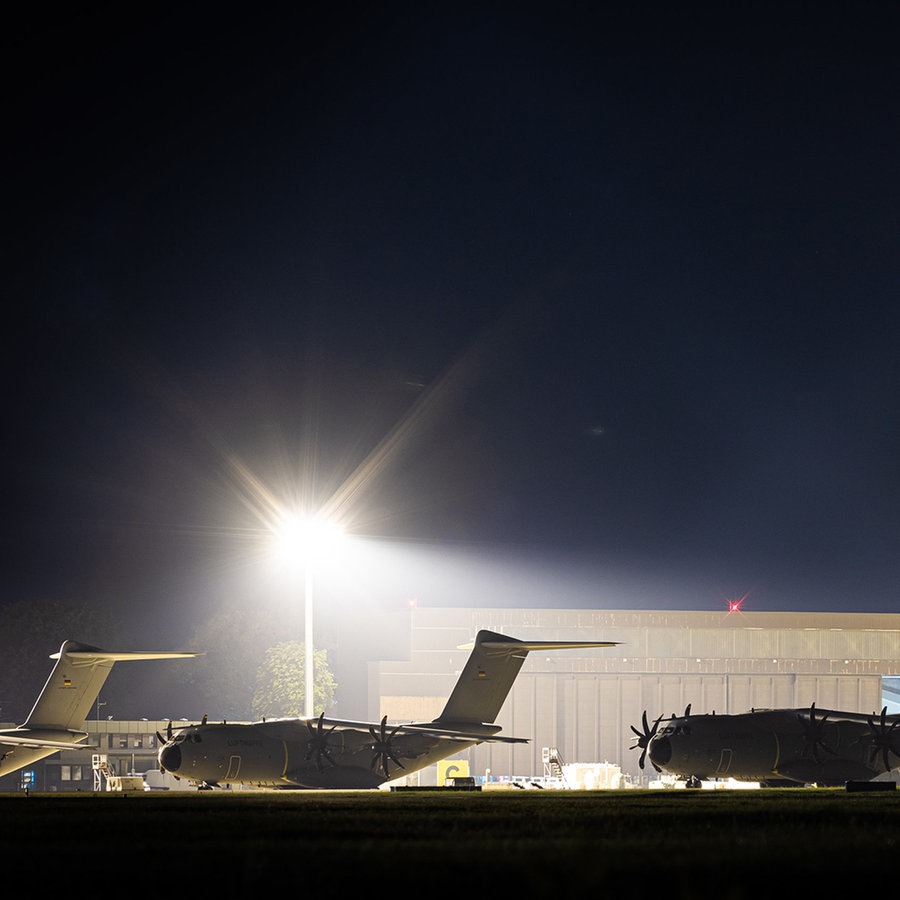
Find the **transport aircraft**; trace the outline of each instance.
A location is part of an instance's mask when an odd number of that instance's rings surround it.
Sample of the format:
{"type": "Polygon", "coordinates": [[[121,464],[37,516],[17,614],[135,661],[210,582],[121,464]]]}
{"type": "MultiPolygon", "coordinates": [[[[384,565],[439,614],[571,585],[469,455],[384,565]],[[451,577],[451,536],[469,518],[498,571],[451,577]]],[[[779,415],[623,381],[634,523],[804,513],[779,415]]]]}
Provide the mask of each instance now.
{"type": "Polygon", "coordinates": [[[22,769],[61,750],[83,749],[89,745],[83,743],[87,738],[85,719],[115,663],[122,661],[194,657],[199,654],[192,652],[125,651],[107,651],[67,639],[50,658],[57,660],[26,721],[13,729],[0,729],[0,776],[22,769]]]}
{"type": "Polygon", "coordinates": [[[900,766],[900,715],[888,715],[886,706],[879,715],[833,710],[818,710],[814,703],[808,708],[756,709],[744,713],[727,715],[707,714],[692,715],[690,704],[681,716],[659,717],[650,725],[645,711],[642,718],[642,729],[630,726],[637,738],[631,749],[641,748],[639,765],[643,770],[646,757],[657,771],[676,775],[695,788],[705,779],[731,778],[740,781],[756,781],[768,785],[814,784],[824,786],[843,785],[851,781],[870,781],[900,766]]]}
{"type": "Polygon", "coordinates": [[[471,648],[470,655],[439,717],[427,723],[389,724],[386,716],[374,723],[325,718],[324,712],[317,718],[281,718],[247,724],[207,722],[168,730],[157,755],[160,769],[199,788],[238,785],[275,789],[374,789],[384,783],[419,770],[482,742],[527,743],[527,739],[501,736],[495,720],[529,652],[616,646],[616,642],[525,641],[480,629],[471,648]]]}

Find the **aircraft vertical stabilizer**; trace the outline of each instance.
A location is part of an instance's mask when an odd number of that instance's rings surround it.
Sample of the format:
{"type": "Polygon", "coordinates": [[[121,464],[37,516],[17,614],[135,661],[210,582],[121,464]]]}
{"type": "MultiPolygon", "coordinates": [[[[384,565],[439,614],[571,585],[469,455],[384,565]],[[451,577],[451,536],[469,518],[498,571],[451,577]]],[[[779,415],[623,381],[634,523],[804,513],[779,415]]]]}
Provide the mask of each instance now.
{"type": "Polygon", "coordinates": [[[481,629],[477,635],[468,660],[442,712],[434,722],[443,724],[456,723],[482,724],[494,722],[529,652],[550,650],[615,646],[619,642],[568,642],[552,641],[528,642],[481,629]]]}
{"type": "Polygon", "coordinates": [[[36,730],[81,730],[89,711],[98,696],[115,662],[142,659],[186,658],[197,655],[189,652],[125,651],[107,651],[73,641],[64,641],[59,652],[51,655],[57,661],[26,721],[20,728],[36,730]]]}

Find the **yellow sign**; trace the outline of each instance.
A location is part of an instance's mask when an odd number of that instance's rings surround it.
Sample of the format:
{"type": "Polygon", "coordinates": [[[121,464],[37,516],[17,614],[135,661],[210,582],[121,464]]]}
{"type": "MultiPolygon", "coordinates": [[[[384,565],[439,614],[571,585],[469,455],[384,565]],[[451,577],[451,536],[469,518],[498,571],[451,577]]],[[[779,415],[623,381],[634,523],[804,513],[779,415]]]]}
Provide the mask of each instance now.
{"type": "Polygon", "coordinates": [[[437,784],[441,786],[445,784],[446,779],[458,777],[469,777],[469,764],[467,760],[442,760],[437,763],[438,773],[437,784]]]}

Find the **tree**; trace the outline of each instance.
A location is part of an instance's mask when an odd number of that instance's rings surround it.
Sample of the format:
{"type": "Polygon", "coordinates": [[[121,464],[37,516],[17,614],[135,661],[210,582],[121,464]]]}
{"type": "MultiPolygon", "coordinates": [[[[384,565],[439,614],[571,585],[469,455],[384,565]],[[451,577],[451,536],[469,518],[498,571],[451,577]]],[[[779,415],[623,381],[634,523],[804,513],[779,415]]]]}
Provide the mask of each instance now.
{"type": "Polygon", "coordinates": [[[196,629],[190,647],[204,654],[195,660],[191,670],[201,710],[213,719],[246,720],[250,718],[257,671],[268,647],[273,646],[284,633],[283,625],[275,617],[264,609],[257,609],[251,617],[241,611],[219,612],[205,621],[196,629]]]}
{"type": "MultiPolygon", "coordinates": [[[[192,712],[177,711],[177,715],[193,717],[205,712],[211,720],[241,721],[264,716],[303,715],[305,689],[305,658],[302,642],[284,640],[289,632],[278,609],[259,604],[249,616],[245,610],[220,611],[208,617],[194,633],[189,646],[203,655],[191,661],[190,674],[172,696],[191,698],[192,712]],[[295,677],[298,683],[293,691],[285,688],[295,677]],[[278,648],[293,648],[289,652],[278,648]],[[279,657],[287,657],[277,664],[279,657]]],[[[333,705],[336,685],[325,650],[317,650],[315,654],[316,685],[313,691],[317,710],[333,705]]]]}
{"type": "MultiPolygon", "coordinates": [[[[296,717],[304,715],[305,703],[305,647],[302,641],[286,641],[278,644],[268,649],[256,675],[256,686],[252,703],[253,714],[256,719],[275,717],[296,717]]],[[[314,650],[314,669],[313,704],[314,710],[323,711],[333,704],[336,682],[327,662],[327,650],[314,650]]]]}

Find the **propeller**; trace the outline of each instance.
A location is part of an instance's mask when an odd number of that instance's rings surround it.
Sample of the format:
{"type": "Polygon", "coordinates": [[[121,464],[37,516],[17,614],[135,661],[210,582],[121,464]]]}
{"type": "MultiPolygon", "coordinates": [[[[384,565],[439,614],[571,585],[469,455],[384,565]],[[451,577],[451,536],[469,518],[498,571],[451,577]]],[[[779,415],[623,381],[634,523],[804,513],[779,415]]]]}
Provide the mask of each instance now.
{"type": "Polygon", "coordinates": [[[332,726],[325,731],[324,724],[324,709],[314,725],[310,720],[306,722],[309,734],[306,757],[307,761],[314,757],[318,771],[323,771],[323,759],[333,766],[338,766],[330,754],[328,747],[328,736],[337,726],[332,726]]]}
{"type": "Polygon", "coordinates": [[[892,739],[893,733],[898,724],[896,719],[889,724],[886,722],[887,710],[886,705],[882,710],[880,716],[880,722],[876,722],[874,715],[868,718],[868,723],[872,733],[872,752],[873,758],[881,752],[884,765],[886,771],[891,771],[890,754],[892,754],[900,759],[900,751],[896,750],[892,739]]]}
{"type": "MultiPolygon", "coordinates": [[[[157,730],[155,734],[160,745],[164,745],[170,742],[172,738],[173,730],[172,720],[169,720],[166,729],[166,738],[157,730]]],[[[160,763],[160,771],[165,771],[165,770],[160,763]]]]}
{"type": "MultiPolygon", "coordinates": [[[[640,748],[642,751],[639,761],[639,768],[644,768],[647,749],[650,741],[655,735],[662,717],[662,714],[655,720],[651,728],[648,723],[647,715],[645,710],[642,716],[643,731],[639,731],[633,724],[631,728],[637,737],[636,743],[628,749],[640,748]]],[[[661,772],[661,769],[654,763],[653,765],[657,772],[661,772]]]]}
{"type": "Polygon", "coordinates": [[[373,724],[368,727],[374,742],[372,746],[374,753],[370,767],[374,771],[379,764],[385,776],[389,775],[389,762],[392,761],[401,769],[405,768],[393,751],[390,744],[391,739],[400,726],[395,726],[388,734],[387,725],[387,715],[382,718],[380,725],[380,735],[373,724]]]}
{"type": "Polygon", "coordinates": [[[824,750],[833,755],[837,755],[835,751],[826,745],[823,739],[823,733],[824,725],[828,717],[828,712],[817,720],[816,716],[815,703],[812,703],[807,717],[797,714],[803,730],[805,745],[804,752],[811,753],[816,762],[821,764],[823,762],[820,751],[824,750]]]}

